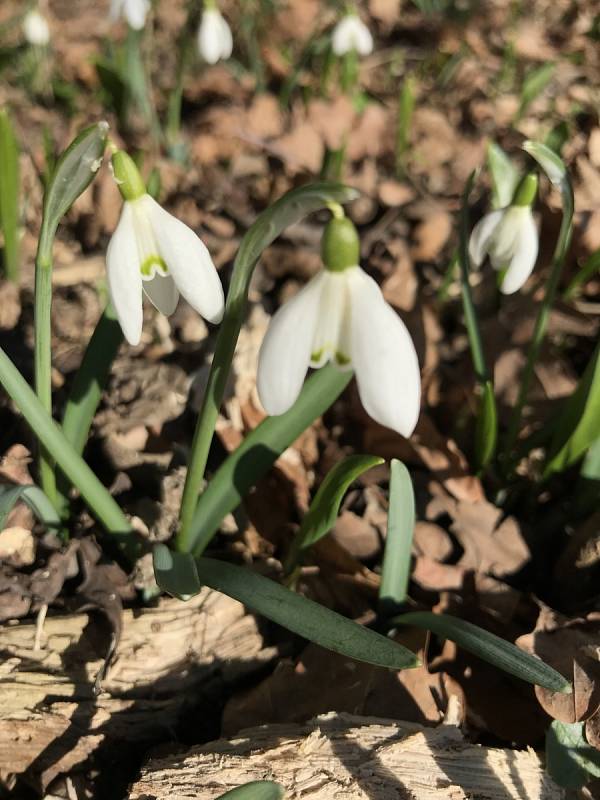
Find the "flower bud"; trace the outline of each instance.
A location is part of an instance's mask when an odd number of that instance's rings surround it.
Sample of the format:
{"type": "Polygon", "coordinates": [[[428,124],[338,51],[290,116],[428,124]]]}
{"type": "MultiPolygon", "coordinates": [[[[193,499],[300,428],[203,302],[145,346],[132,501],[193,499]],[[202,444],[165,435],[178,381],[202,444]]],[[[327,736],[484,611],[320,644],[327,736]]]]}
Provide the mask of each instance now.
{"type": "Polygon", "coordinates": [[[321,250],[322,260],[327,270],[334,272],[340,272],[348,268],[358,266],[360,257],[360,243],[358,233],[352,221],[348,217],[333,217],[327,224],[322,235],[321,250]]]}
{"type": "Polygon", "coordinates": [[[114,176],[121,194],[125,201],[133,201],[141,197],[146,194],[146,187],[137,167],[131,157],[124,150],[116,150],[112,156],[112,164],[114,176]]]}

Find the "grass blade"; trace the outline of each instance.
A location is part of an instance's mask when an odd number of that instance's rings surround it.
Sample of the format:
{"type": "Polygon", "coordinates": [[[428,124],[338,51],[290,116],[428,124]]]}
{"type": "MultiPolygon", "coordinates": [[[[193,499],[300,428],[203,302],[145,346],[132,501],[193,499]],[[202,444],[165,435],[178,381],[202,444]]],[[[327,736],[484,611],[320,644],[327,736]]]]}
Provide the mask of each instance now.
{"type": "Polygon", "coordinates": [[[394,618],[392,622],[396,624],[411,625],[428,630],[441,637],[449,639],[474,655],[516,677],[530,683],[535,684],[555,692],[571,693],[572,689],[571,684],[558,672],[536,657],[525,652],[511,643],[471,623],[456,617],[428,612],[411,612],[394,618]]]}
{"type": "Polygon", "coordinates": [[[390,494],[388,521],[379,597],[381,612],[387,616],[397,611],[397,607],[405,601],[409,582],[412,546],[415,522],[415,498],[410,474],[404,464],[394,458],[391,463],[390,494]]]}
{"type": "Polygon", "coordinates": [[[4,257],[4,269],[7,278],[16,283],[19,279],[19,210],[20,180],[19,151],[10,116],[6,110],[0,110],[0,227],[3,233],[4,241],[3,253],[4,257]]]}
{"type": "Polygon", "coordinates": [[[341,393],[352,377],[352,371],[341,371],[332,365],[327,365],[316,372],[307,380],[298,399],[292,408],[283,415],[266,418],[225,461],[215,474],[199,500],[190,530],[189,548],[196,556],[201,554],[216,532],[225,516],[237,507],[247,492],[264,476],[284,450],[317,418],[326,411],[341,393]]]}
{"type": "Polygon", "coordinates": [[[529,106],[543,91],[547,86],[552,78],[555,70],[555,64],[551,62],[547,62],[527,73],[523,81],[519,108],[515,117],[515,122],[518,122],[523,116],[529,106]]]}

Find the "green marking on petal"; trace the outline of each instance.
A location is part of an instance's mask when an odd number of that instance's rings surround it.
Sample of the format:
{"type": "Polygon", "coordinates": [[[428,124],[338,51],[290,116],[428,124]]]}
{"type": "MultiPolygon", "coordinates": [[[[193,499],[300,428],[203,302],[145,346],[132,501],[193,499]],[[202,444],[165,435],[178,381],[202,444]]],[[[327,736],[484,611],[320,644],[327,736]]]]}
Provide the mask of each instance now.
{"type": "Polygon", "coordinates": [[[318,350],[311,353],[311,362],[319,362],[322,358],[324,352],[324,348],[322,348],[318,350]]]}
{"type": "Polygon", "coordinates": [[[343,367],[350,365],[351,361],[350,357],[346,355],[340,351],[335,351],[335,360],[337,365],[343,367]]]}
{"type": "Polygon", "coordinates": [[[154,277],[157,271],[164,277],[168,274],[168,269],[164,260],[159,255],[150,255],[141,263],[140,270],[143,278],[150,279],[154,277]]]}

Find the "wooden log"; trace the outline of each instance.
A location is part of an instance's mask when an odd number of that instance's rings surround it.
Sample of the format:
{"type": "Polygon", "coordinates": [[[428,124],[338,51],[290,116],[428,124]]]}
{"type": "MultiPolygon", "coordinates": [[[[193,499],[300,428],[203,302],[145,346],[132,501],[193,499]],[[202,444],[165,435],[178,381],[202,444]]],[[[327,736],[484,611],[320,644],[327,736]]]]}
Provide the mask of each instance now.
{"type": "Polygon", "coordinates": [[[304,724],[279,724],[242,730],[235,739],[217,741],[171,756],[153,759],[143,769],[140,778],[130,790],[129,800],[212,800],[231,788],[249,781],[263,779],[275,780],[284,786],[287,797],[301,797],[305,800],[461,800],[561,800],[565,795],[545,773],[535,752],[483,747],[466,742],[457,726],[444,725],[434,728],[376,718],[329,713],[304,724]]]}
{"type": "Polygon", "coordinates": [[[187,603],[163,597],[155,607],[124,611],[122,635],[114,659],[97,697],[93,685],[102,665],[110,635],[106,621],[100,614],[55,615],[46,619],[39,649],[35,649],[36,624],[30,622],[0,626],[0,778],[9,786],[16,776],[22,776],[37,789],[43,791],[53,778],[87,762],[91,754],[113,754],[120,741],[151,744],[172,736],[172,731],[184,710],[197,703],[201,688],[209,683],[227,684],[261,666],[275,654],[265,646],[254,618],[245,612],[243,606],[225,595],[206,589],[187,603]]]}

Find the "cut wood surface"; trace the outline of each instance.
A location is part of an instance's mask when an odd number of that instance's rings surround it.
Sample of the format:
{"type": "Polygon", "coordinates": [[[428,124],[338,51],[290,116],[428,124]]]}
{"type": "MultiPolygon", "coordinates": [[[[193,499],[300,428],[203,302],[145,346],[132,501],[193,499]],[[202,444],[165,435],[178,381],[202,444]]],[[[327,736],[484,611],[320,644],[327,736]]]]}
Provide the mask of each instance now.
{"type": "Polygon", "coordinates": [[[281,724],[242,730],[235,739],[217,741],[171,756],[150,760],[130,792],[129,800],[209,800],[238,785],[258,779],[274,779],[286,788],[286,797],[299,797],[317,800],[482,800],[562,800],[564,794],[545,773],[537,755],[531,750],[519,751],[483,747],[466,742],[458,727],[445,725],[434,728],[376,718],[332,713],[320,716],[304,724],[281,724]]]}
{"type": "Polygon", "coordinates": [[[122,636],[112,664],[102,683],[100,695],[94,697],[94,681],[102,667],[111,632],[101,614],[56,615],[45,620],[39,648],[35,649],[36,625],[30,622],[0,627],[0,778],[10,781],[10,776],[26,773],[27,781],[42,789],[57,775],[85,762],[90,754],[124,740],[151,743],[159,738],[169,738],[184,708],[198,703],[198,693],[204,684],[229,683],[264,664],[274,653],[265,647],[254,618],[246,613],[242,605],[223,595],[207,589],[188,602],[162,598],[155,607],[124,611],[122,636]]]}

